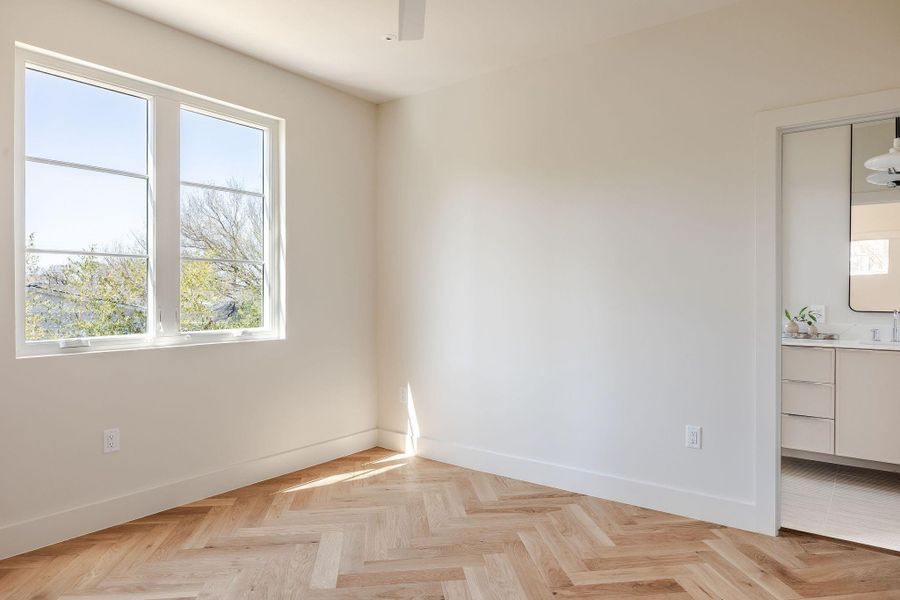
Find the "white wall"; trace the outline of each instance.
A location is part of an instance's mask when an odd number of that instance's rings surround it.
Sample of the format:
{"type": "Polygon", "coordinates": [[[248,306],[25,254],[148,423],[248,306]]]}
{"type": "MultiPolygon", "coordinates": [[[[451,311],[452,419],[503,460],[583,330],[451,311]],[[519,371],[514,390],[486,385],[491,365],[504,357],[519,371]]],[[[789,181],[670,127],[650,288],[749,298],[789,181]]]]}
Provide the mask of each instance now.
{"type": "Polygon", "coordinates": [[[0,552],[0,557],[294,469],[374,444],[376,419],[374,344],[374,105],[94,0],[4,0],[0,9],[0,243],[0,341],[0,552]],[[16,360],[14,353],[13,183],[12,178],[14,44],[27,43],[286,118],[287,244],[287,340],[16,360]],[[122,452],[106,455],[100,453],[103,428],[121,427],[122,452]]]}
{"type": "Polygon", "coordinates": [[[0,556],[130,518],[371,444],[375,422],[375,221],[377,217],[378,415],[384,431],[406,432],[410,411],[399,403],[401,385],[410,384],[424,454],[663,509],[748,526],[754,521],[753,297],[754,215],[751,163],[753,115],[760,110],[900,86],[900,73],[869,68],[871,57],[900,50],[895,28],[900,8],[893,0],[809,0],[748,2],[380,107],[376,142],[374,106],[93,0],[4,0],[0,25],[0,238],[0,296],[8,299],[0,321],[0,506],[0,556]],[[280,116],[287,120],[288,339],[281,341],[18,360],[14,358],[12,215],[13,41],[25,42],[280,116]],[[113,425],[122,428],[123,451],[108,456],[100,452],[100,431],[113,425]],[[685,423],[704,425],[704,450],[683,449],[685,423]],[[375,154],[379,157],[377,216],[372,192],[375,154]]]}
{"type": "MultiPolygon", "coordinates": [[[[794,313],[806,305],[823,305],[826,309],[826,323],[818,325],[821,331],[836,334],[847,340],[868,339],[872,328],[879,328],[883,339],[890,339],[891,314],[853,311],[849,303],[850,291],[849,256],[851,205],[851,168],[863,162],[863,157],[886,151],[894,128],[890,122],[890,130],[880,148],[857,152],[861,135],[853,135],[855,155],[851,164],[851,125],[845,125],[785,134],[783,141],[782,233],[783,237],[783,305],[794,313]]],[[[854,194],[854,239],[892,237],[898,229],[896,203],[862,203],[862,201],[888,202],[895,194],[889,191],[866,192],[854,194]]],[[[891,274],[857,277],[854,283],[854,306],[860,308],[876,306],[882,308],[891,305],[890,299],[900,297],[898,276],[893,269],[891,274]]],[[[896,243],[891,243],[891,266],[900,262],[900,249],[896,243]]],[[[853,178],[865,177],[866,172],[858,171],[853,178]]]]}
{"type": "Polygon", "coordinates": [[[900,51],[894,25],[900,18],[900,4],[893,1],[765,0],[737,5],[378,107],[378,339],[380,422],[384,430],[406,432],[409,415],[399,401],[399,387],[409,382],[425,455],[659,508],[748,527],[757,527],[754,451],[754,249],[753,124],[757,111],[900,86],[900,72],[870,68],[872,56],[900,51]],[[684,449],[684,424],[704,426],[704,449],[684,449]]]}
{"type": "Polygon", "coordinates": [[[857,318],[849,306],[850,173],[851,125],[843,125],[821,129],[785,134],[782,147],[782,172],[783,305],[794,314],[806,305],[823,305],[826,309],[826,323],[821,325],[822,332],[843,334],[857,318]]]}

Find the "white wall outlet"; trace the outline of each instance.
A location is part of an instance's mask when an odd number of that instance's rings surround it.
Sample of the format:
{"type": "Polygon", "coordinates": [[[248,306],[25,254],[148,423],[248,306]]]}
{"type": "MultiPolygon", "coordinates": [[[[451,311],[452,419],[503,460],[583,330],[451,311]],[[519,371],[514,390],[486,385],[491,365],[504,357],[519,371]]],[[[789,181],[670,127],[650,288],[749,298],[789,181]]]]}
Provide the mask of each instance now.
{"type": "Polygon", "coordinates": [[[702,449],[702,427],[699,426],[687,425],[685,432],[685,445],[687,448],[698,449],[702,449]]]}
{"type": "Polygon", "coordinates": [[[106,453],[116,452],[120,450],[120,432],[118,428],[104,430],[103,435],[103,452],[106,453]]]}
{"type": "Polygon", "coordinates": [[[408,405],[408,398],[409,394],[408,385],[403,385],[400,389],[400,395],[399,400],[401,405],[408,405]]]}
{"type": "Polygon", "coordinates": [[[809,312],[815,316],[817,320],[817,325],[820,325],[826,323],[826,309],[825,305],[809,305],[809,312]]]}

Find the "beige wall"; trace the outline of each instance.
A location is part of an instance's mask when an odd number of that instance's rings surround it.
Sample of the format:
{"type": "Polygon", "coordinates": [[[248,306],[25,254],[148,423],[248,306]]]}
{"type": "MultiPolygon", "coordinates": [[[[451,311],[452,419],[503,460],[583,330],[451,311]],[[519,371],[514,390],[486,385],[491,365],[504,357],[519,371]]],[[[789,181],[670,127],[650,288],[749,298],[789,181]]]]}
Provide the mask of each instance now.
{"type": "Polygon", "coordinates": [[[864,316],[853,313],[849,306],[849,263],[851,140],[851,126],[844,125],[808,131],[789,133],[783,139],[782,225],[783,247],[783,306],[794,314],[807,305],[822,305],[826,307],[826,323],[820,326],[824,332],[844,334],[848,326],[864,316]]]}
{"type": "Polygon", "coordinates": [[[405,431],[408,417],[399,400],[399,386],[410,382],[423,446],[436,454],[508,473],[519,464],[525,474],[574,486],[591,478],[596,493],[733,522],[748,523],[737,515],[754,509],[754,240],[753,115],[763,110],[900,86],[900,72],[871,67],[873,57],[900,52],[900,4],[892,0],[763,0],[743,3],[379,107],[378,138],[378,283],[380,423],[386,429],[405,431]],[[684,425],[704,426],[704,450],[684,449],[684,425]]]}
{"type": "MultiPolygon", "coordinates": [[[[208,493],[212,487],[235,487],[249,479],[292,470],[315,453],[305,446],[369,430],[369,434],[352,440],[373,440],[376,421],[374,346],[374,164],[375,106],[94,0],[3,0],[0,4],[0,248],[0,341],[0,547],[0,556],[32,541],[45,543],[64,533],[107,524],[99,513],[76,512],[71,522],[57,523],[35,537],[27,521],[58,513],[126,496],[106,516],[113,521],[208,493]],[[14,355],[14,295],[12,146],[14,45],[17,40],[286,118],[287,244],[287,340],[149,350],[17,360],[14,355]],[[106,455],[100,453],[103,428],[121,427],[122,452],[106,455]],[[167,484],[176,484],[149,501],[146,494],[167,484]]],[[[341,445],[338,441],[315,456],[322,457],[341,445]]]]}

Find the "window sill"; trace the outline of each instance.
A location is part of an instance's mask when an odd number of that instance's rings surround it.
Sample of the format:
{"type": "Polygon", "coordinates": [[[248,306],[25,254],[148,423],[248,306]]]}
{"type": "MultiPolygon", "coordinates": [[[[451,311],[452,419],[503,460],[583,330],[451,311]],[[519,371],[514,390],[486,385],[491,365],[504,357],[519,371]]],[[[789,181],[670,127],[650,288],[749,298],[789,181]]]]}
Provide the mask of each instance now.
{"type": "Polygon", "coordinates": [[[114,352],[178,347],[201,346],[284,340],[284,336],[271,331],[249,331],[242,333],[231,330],[227,331],[201,332],[171,336],[148,338],[144,336],[123,336],[119,338],[93,338],[88,346],[61,348],[58,340],[43,342],[28,342],[20,345],[15,358],[20,359],[114,352]]]}

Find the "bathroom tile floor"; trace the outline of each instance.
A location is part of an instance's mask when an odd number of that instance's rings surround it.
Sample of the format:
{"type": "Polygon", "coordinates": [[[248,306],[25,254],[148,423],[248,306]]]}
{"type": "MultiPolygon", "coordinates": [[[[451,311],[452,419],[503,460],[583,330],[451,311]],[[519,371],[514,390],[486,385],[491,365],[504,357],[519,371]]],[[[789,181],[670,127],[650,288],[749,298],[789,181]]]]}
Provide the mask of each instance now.
{"type": "Polygon", "coordinates": [[[782,457],[782,527],[894,550],[900,552],[900,474],[812,461],[795,458],[782,457]]]}

